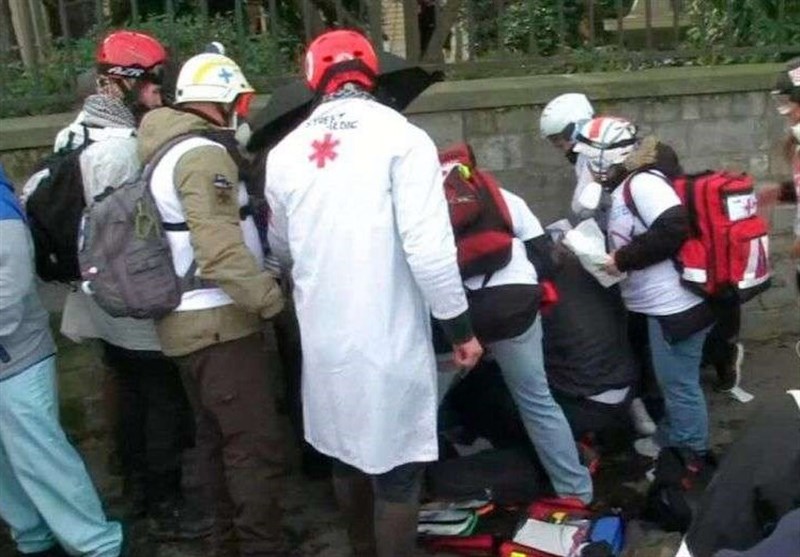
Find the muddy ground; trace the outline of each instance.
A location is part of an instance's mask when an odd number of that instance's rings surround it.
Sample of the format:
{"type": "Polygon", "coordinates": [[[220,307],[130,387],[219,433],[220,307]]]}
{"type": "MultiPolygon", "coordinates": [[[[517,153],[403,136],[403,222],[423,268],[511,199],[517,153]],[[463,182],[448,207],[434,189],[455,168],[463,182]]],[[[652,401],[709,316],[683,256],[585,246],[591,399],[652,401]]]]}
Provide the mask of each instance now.
{"type": "MultiPolygon", "coordinates": [[[[709,403],[714,448],[723,455],[726,446],[733,442],[758,405],[770,403],[791,387],[800,388],[800,363],[795,346],[798,339],[788,337],[780,340],[747,344],[743,386],[757,396],[755,401],[744,405],[710,389],[712,375],[705,371],[703,378],[709,403]]],[[[319,557],[344,557],[350,554],[345,534],[327,481],[315,481],[305,478],[297,469],[287,480],[287,492],[284,502],[286,531],[304,555],[319,557]]],[[[108,509],[112,512],[120,503],[120,479],[108,473],[108,437],[96,425],[102,422],[99,407],[99,389],[89,384],[90,399],[87,410],[76,409],[73,402],[65,405],[65,421],[73,424],[77,421],[84,430],[90,432],[77,444],[97,484],[108,509]]],[[[604,506],[619,506],[630,516],[636,516],[647,487],[643,472],[651,465],[648,460],[628,450],[603,459],[596,481],[597,500],[604,506]]],[[[71,389],[85,389],[88,376],[98,381],[101,372],[86,373],[87,366],[97,366],[96,356],[89,348],[74,346],[61,338],[60,366],[62,398],[67,397],[71,389]]],[[[207,553],[202,543],[155,544],[149,539],[146,523],[140,522],[131,526],[134,557],[201,557],[207,553]]],[[[634,523],[630,529],[628,555],[639,557],[665,557],[673,555],[679,536],[652,531],[643,534],[634,523]]],[[[0,526],[0,557],[14,555],[6,530],[0,526]]],[[[420,549],[419,555],[427,554],[420,549]]]]}

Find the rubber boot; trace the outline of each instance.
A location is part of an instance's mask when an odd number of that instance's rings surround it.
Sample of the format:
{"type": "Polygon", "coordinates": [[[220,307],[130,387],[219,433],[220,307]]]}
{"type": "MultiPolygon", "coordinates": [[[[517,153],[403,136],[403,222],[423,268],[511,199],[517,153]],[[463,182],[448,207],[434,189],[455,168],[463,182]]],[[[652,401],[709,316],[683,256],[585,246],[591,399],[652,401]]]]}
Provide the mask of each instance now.
{"type": "Polygon", "coordinates": [[[338,475],[333,475],[333,485],[336,499],[346,523],[349,538],[355,557],[373,557],[377,555],[375,543],[373,493],[371,482],[368,476],[360,474],[342,476],[338,475]]]}
{"type": "Polygon", "coordinates": [[[394,503],[383,501],[376,501],[375,514],[375,532],[377,543],[377,557],[409,557],[414,555],[416,550],[417,529],[419,509],[419,503],[394,503]]]}

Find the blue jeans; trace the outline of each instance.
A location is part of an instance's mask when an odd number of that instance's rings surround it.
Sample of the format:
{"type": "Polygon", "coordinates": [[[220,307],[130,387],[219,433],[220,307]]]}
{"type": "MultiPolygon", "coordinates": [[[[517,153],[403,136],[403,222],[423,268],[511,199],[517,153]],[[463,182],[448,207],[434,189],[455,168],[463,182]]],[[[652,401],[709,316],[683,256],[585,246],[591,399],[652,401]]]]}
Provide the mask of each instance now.
{"type": "Polygon", "coordinates": [[[654,372],[664,398],[665,414],[658,426],[656,439],[660,445],[688,449],[701,454],[707,452],[709,447],[708,420],[707,406],[699,379],[699,373],[704,343],[710,327],[702,330],[681,341],[671,344],[666,341],[660,324],[656,318],[648,316],[648,331],[654,372]]]}
{"type": "Polygon", "coordinates": [[[81,458],[68,441],[59,423],[55,367],[55,358],[51,356],[16,375],[0,382],[0,517],[9,525],[18,549],[21,553],[43,552],[58,543],[70,554],[92,557],[117,557],[121,552],[122,535],[120,525],[106,520],[99,499],[81,458]]]}
{"type": "Polygon", "coordinates": [[[524,333],[517,337],[488,344],[489,348],[501,369],[504,379],[515,402],[528,435],[547,473],[558,496],[575,496],[587,503],[591,502],[593,489],[589,472],[580,462],[572,432],[561,408],[555,401],[549,389],[544,367],[541,320],[538,316],[533,325],[524,333]]]}

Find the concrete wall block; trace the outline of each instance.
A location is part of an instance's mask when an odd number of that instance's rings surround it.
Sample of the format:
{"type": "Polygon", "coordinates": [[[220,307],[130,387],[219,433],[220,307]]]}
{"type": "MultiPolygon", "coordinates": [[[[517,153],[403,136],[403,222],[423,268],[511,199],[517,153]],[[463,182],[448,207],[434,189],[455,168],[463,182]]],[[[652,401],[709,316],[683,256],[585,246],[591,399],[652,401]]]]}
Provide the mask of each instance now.
{"type": "Polygon", "coordinates": [[[443,112],[441,113],[434,113],[416,114],[410,117],[410,121],[426,131],[432,138],[439,148],[455,142],[462,141],[464,136],[464,124],[462,116],[460,112],[443,112]]]}
{"type": "Polygon", "coordinates": [[[671,98],[671,99],[648,100],[641,103],[642,109],[640,120],[653,123],[666,122],[673,122],[681,120],[682,114],[682,108],[680,99],[671,98]]]}
{"type": "Polygon", "coordinates": [[[698,97],[686,96],[681,99],[682,106],[681,117],[682,120],[699,120],[701,117],[701,107],[698,97]]]}
{"type": "Polygon", "coordinates": [[[511,132],[530,133],[538,137],[540,136],[540,132],[539,123],[542,110],[537,107],[517,107],[519,108],[505,109],[497,112],[496,119],[498,128],[505,133],[511,132]]]}
{"type": "Polygon", "coordinates": [[[754,118],[740,119],[735,119],[693,122],[689,124],[689,152],[709,156],[716,154],[733,153],[750,153],[761,150],[762,139],[765,134],[765,124],[760,120],[754,118]]]}
{"type": "Polygon", "coordinates": [[[522,168],[526,166],[531,152],[530,143],[530,137],[522,134],[507,134],[494,136],[476,137],[470,141],[475,153],[478,164],[487,169],[495,171],[522,168]]]}
{"type": "Polygon", "coordinates": [[[664,122],[656,124],[652,127],[651,133],[657,136],[659,140],[669,145],[674,149],[680,158],[690,153],[688,146],[688,128],[686,123],[682,121],[674,121],[672,122],[664,122]]]}
{"type": "Polygon", "coordinates": [[[498,122],[499,110],[470,110],[463,112],[464,128],[464,135],[469,139],[480,136],[490,135],[498,133],[498,122]]]}
{"type": "Polygon", "coordinates": [[[701,118],[706,119],[725,119],[730,118],[732,106],[732,95],[704,95],[699,97],[699,101],[701,118]]]}
{"type": "Polygon", "coordinates": [[[766,179],[769,175],[770,161],[768,153],[760,153],[749,158],[749,165],[748,172],[753,175],[757,179],[766,179]]]}
{"type": "Polygon", "coordinates": [[[790,204],[782,204],[775,207],[771,214],[771,223],[772,231],[776,233],[783,233],[789,235],[791,235],[796,217],[796,207],[790,204]]]}
{"type": "Polygon", "coordinates": [[[604,101],[594,103],[596,114],[604,114],[613,115],[625,118],[635,123],[639,123],[643,121],[643,111],[644,103],[637,101],[604,101]]]}
{"type": "Polygon", "coordinates": [[[770,94],[766,92],[750,92],[731,96],[732,100],[731,107],[731,115],[735,117],[750,116],[763,116],[768,105],[767,98],[770,94]]]}

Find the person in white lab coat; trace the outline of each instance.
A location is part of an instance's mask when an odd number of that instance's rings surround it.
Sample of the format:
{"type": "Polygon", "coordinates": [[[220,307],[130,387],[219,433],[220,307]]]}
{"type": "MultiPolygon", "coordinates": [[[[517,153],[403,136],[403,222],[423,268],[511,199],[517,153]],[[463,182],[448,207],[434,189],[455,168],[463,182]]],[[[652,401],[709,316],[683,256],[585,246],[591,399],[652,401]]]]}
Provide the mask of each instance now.
{"type": "Polygon", "coordinates": [[[356,555],[405,556],[413,554],[423,463],[438,459],[436,428],[436,366],[431,340],[429,312],[440,321],[453,345],[456,366],[471,369],[483,353],[472,332],[461,282],[436,149],[431,139],[397,112],[376,102],[370,95],[378,70],[377,56],[368,40],[356,31],[338,30],[324,33],[310,44],[306,55],[306,80],[321,100],[308,119],[271,150],[267,160],[265,195],[272,211],[269,234],[270,249],[291,270],[303,352],[303,394],[305,438],[318,450],[334,458],[334,489],[345,516],[356,555]]]}

